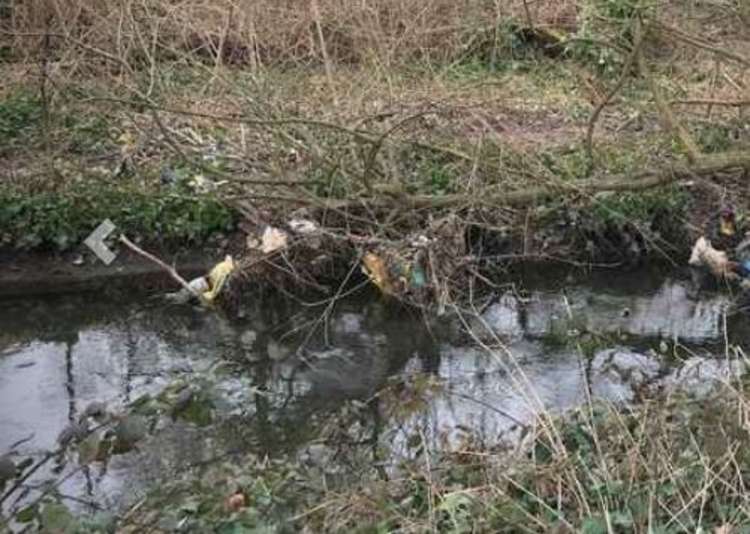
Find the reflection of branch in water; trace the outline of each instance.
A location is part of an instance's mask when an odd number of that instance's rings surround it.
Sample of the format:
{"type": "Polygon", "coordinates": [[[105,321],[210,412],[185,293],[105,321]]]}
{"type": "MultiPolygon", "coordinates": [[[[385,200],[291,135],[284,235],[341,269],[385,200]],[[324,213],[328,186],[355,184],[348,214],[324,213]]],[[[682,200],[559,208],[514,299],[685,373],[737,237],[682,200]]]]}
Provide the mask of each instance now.
{"type": "Polygon", "coordinates": [[[15,506],[27,495],[32,491],[40,491],[40,495],[29,504],[25,506],[29,508],[37,506],[46,496],[52,493],[58,494],[58,488],[68,480],[82,470],[83,466],[79,466],[63,477],[57,480],[52,484],[45,482],[38,485],[26,484],[21,484],[17,487],[24,490],[16,499],[12,505],[15,506]]]}
{"type": "Polygon", "coordinates": [[[53,458],[64,452],[64,448],[61,448],[55,451],[49,451],[35,464],[30,468],[20,477],[16,481],[0,498],[0,506],[23,485],[26,480],[53,458]]]}
{"type": "Polygon", "coordinates": [[[284,412],[288,406],[291,401],[296,397],[294,386],[296,378],[297,373],[300,366],[299,362],[292,367],[292,371],[288,377],[281,376],[280,380],[286,383],[286,395],[282,404],[279,410],[280,412],[284,412]]]}
{"type": "MultiPolygon", "coordinates": [[[[76,393],[74,385],[73,358],[73,349],[77,341],[77,336],[75,341],[66,341],[66,352],[65,356],[66,366],[66,382],[65,386],[69,399],[69,405],[68,418],[71,423],[75,424],[76,420],[76,393]]],[[[88,466],[81,466],[85,481],[85,494],[92,497],[94,490],[94,484],[88,466]]],[[[69,477],[65,477],[64,479],[54,485],[58,486],[69,477]]],[[[42,496],[47,494],[43,491],[42,496]]]]}
{"type": "MultiPolygon", "coordinates": [[[[324,332],[326,346],[329,344],[328,323],[329,318],[336,304],[345,294],[345,288],[353,274],[359,267],[361,262],[362,252],[360,251],[354,260],[350,269],[339,286],[335,294],[330,299],[325,309],[320,316],[314,323],[304,341],[300,344],[300,348],[305,347],[308,343],[321,323],[325,325],[324,332]]],[[[361,284],[355,287],[357,289],[364,284],[361,284]]]]}
{"type": "MultiPolygon", "coordinates": [[[[66,348],[65,354],[66,370],[66,379],[65,388],[69,398],[68,402],[69,406],[68,413],[68,420],[75,425],[76,417],[76,394],[74,382],[73,359],[73,350],[77,340],[77,335],[75,341],[67,340],[65,344],[66,348]]],[[[87,466],[82,466],[82,472],[84,473],[85,485],[85,495],[93,495],[94,486],[90,471],[87,466]]],[[[55,486],[59,486],[67,477],[58,482],[55,486]]],[[[42,495],[46,495],[46,490],[42,495]]]]}
{"type": "Polygon", "coordinates": [[[257,423],[259,441],[264,450],[271,451],[274,444],[273,434],[273,425],[271,422],[271,412],[270,403],[268,397],[268,384],[269,374],[266,366],[260,366],[254,375],[252,385],[255,391],[253,396],[255,407],[255,415],[257,419],[257,423]]]}
{"type": "Polygon", "coordinates": [[[381,480],[387,481],[389,478],[386,470],[382,463],[382,459],[379,450],[380,435],[383,433],[383,419],[379,407],[379,397],[375,396],[368,404],[372,415],[373,428],[372,429],[371,445],[372,461],[375,468],[381,480]]]}
{"type": "MultiPolygon", "coordinates": [[[[88,506],[98,511],[102,511],[106,509],[96,501],[84,499],[55,490],[55,495],[63,500],[67,500],[88,506]]],[[[26,484],[22,485],[22,488],[33,491],[42,491],[43,495],[50,493],[49,487],[46,481],[38,484],[26,484]]],[[[60,481],[60,483],[64,482],[68,477],[60,481]]]]}
{"type": "Polygon", "coordinates": [[[26,437],[22,438],[11,444],[9,448],[9,452],[13,451],[21,445],[27,442],[32,440],[35,436],[36,434],[33,432],[26,437]]]}
{"type": "MultiPolygon", "coordinates": [[[[301,346],[305,345],[316,331],[322,319],[326,320],[333,310],[333,307],[337,301],[352,295],[371,284],[370,280],[364,280],[348,290],[337,294],[332,297],[316,302],[307,303],[299,299],[288,293],[284,293],[305,307],[317,307],[325,305],[326,309],[321,316],[316,319],[312,319],[292,328],[279,337],[279,342],[292,336],[298,332],[303,330],[311,325],[311,329],[305,341],[301,346]]],[[[307,313],[304,309],[297,316],[305,315],[307,313]]],[[[347,284],[346,280],[341,284],[347,284]]],[[[325,333],[327,337],[327,329],[325,333]]]]}
{"type": "Polygon", "coordinates": [[[129,403],[131,399],[132,387],[132,382],[134,375],[134,369],[133,371],[134,362],[137,352],[137,343],[133,338],[132,328],[130,323],[125,323],[125,329],[126,341],[125,345],[126,349],[126,363],[125,361],[126,371],[123,377],[123,389],[124,387],[123,400],[125,404],[129,403]]]}
{"type": "Polygon", "coordinates": [[[66,380],[65,387],[68,397],[68,417],[69,421],[74,422],[75,420],[75,394],[73,368],[73,349],[76,343],[66,339],[65,346],[65,366],[66,380]]]}

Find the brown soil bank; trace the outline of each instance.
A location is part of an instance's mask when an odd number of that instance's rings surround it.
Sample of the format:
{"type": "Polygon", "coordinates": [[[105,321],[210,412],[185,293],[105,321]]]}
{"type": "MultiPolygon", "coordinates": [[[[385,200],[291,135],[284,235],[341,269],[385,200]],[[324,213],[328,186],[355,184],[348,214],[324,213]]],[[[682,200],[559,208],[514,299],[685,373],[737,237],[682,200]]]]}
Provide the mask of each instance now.
{"type": "MultiPolygon", "coordinates": [[[[160,290],[174,287],[174,283],[162,269],[141,257],[126,253],[121,254],[113,265],[106,266],[92,257],[87,257],[85,263],[79,264],[78,255],[53,255],[41,252],[21,253],[5,253],[0,254],[0,298],[66,293],[98,291],[137,290],[160,290]]],[[[181,255],[178,262],[181,273],[188,278],[202,274],[211,266],[213,260],[195,253],[181,255]]]]}

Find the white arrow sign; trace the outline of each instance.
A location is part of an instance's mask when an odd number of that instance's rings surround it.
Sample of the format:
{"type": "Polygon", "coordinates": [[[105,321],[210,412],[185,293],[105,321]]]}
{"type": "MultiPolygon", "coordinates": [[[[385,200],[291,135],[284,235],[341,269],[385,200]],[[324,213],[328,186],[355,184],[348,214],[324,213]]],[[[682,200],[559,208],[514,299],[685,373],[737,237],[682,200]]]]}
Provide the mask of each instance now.
{"type": "Polygon", "coordinates": [[[84,242],[85,245],[92,250],[97,257],[106,265],[110,265],[116,258],[116,254],[111,251],[104,242],[108,235],[112,233],[116,227],[112,220],[106,219],[88,236],[84,242]]]}

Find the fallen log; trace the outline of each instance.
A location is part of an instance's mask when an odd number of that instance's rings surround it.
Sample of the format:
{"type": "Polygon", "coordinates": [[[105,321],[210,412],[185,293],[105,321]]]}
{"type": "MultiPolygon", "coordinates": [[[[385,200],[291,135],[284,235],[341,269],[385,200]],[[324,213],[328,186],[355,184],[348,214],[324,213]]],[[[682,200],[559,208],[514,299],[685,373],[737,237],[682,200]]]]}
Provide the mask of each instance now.
{"type": "Polygon", "coordinates": [[[394,194],[338,200],[320,198],[311,194],[303,196],[281,196],[274,199],[290,203],[311,206],[332,210],[344,210],[359,207],[389,207],[402,206],[407,209],[435,209],[476,206],[489,207],[519,207],[568,195],[590,195],[602,192],[621,192],[645,190],[667,185],[684,180],[689,180],[728,171],[745,169],[750,172],[750,151],[741,151],[702,155],[691,165],[677,161],[655,171],[644,171],[634,175],[619,175],[608,179],[597,178],[532,187],[521,190],[478,195],[464,194],[432,195],[412,195],[402,192],[394,194]]]}

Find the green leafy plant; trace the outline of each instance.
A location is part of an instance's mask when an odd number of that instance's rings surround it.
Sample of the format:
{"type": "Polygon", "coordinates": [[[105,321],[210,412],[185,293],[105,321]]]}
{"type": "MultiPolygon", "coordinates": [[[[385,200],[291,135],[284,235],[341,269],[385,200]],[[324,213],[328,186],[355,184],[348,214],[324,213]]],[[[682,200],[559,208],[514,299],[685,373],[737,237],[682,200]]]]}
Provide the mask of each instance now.
{"type": "Polygon", "coordinates": [[[234,223],[234,213],[217,199],[209,196],[191,196],[167,193],[163,194],[151,194],[106,186],[92,187],[89,183],[89,188],[69,191],[64,194],[44,193],[29,196],[10,192],[0,192],[0,246],[22,249],[44,248],[63,251],[79,245],[91,231],[106,218],[111,219],[123,233],[133,236],[137,236],[148,242],[168,244],[199,243],[215,233],[230,230],[234,223]]]}
{"type": "Polygon", "coordinates": [[[43,116],[43,106],[41,100],[36,96],[26,91],[18,91],[11,94],[0,102],[0,140],[8,142],[19,137],[29,130],[37,126],[43,116]]]}
{"type": "Polygon", "coordinates": [[[651,223],[657,215],[662,216],[666,214],[670,217],[678,221],[683,217],[689,204],[689,198],[683,189],[675,187],[664,190],[639,192],[626,192],[606,195],[599,198],[592,208],[591,213],[594,219],[604,223],[629,221],[637,223],[651,223]]]}
{"type": "Polygon", "coordinates": [[[633,41],[632,29],[633,21],[641,14],[646,13],[651,6],[643,0],[588,0],[582,3],[578,29],[575,40],[567,46],[568,53],[577,60],[596,67],[601,73],[611,75],[619,72],[625,59],[616,49],[610,46],[602,46],[602,38],[606,36],[614,44],[629,49],[633,41]]]}

